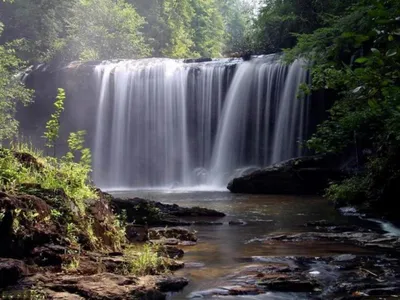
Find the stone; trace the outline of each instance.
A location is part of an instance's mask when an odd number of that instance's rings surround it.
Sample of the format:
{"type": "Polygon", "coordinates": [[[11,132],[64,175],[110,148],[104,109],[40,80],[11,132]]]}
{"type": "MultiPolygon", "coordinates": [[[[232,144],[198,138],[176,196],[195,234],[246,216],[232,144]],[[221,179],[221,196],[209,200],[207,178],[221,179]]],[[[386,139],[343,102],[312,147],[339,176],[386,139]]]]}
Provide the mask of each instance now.
{"type": "Polygon", "coordinates": [[[196,63],[209,62],[213,60],[210,58],[195,58],[191,59],[184,59],[184,63],[196,63]]]}
{"type": "Polygon", "coordinates": [[[171,205],[139,198],[126,199],[112,198],[110,201],[115,212],[120,214],[124,212],[127,216],[128,222],[136,222],[134,224],[154,226],[189,226],[193,223],[179,219],[181,218],[193,217],[216,218],[220,218],[225,216],[225,214],[211,209],[196,207],[188,208],[179,206],[175,204],[171,205]]]}
{"type": "Polygon", "coordinates": [[[334,257],[334,260],[338,262],[345,262],[352,261],[356,259],[356,256],[351,254],[345,254],[341,255],[334,257]]]}
{"type": "Polygon", "coordinates": [[[154,240],[150,240],[151,243],[157,245],[163,245],[174,246],[178,245],[180,241],[178,239],[172,238],[167,239],[163,238],[163,239],[154,240]]]}
{"type": "Polygon", "coordinates": [[[246,225],[246,222],[240,220],[236,221],[232,220],[234,221],[231,221],[230,220],[229,225],[233,226],[234,225],[239,225],[241,226],[246,225]]]}
{"type": "Polygon", "coordinates": [[[44,245],[46,246],[37,247],[32,250],[31,255],[32,256],[35,263],[39,266],[60,266],[63,262],[63,255],[65,255],[67,251],[67,248],[62,246],[56,245],[44,245]]]}
{"type": "Polygon", "coordinates": [[[50,291],[51,296],[55,295],[60,299],[82,299],[78,297],[86,299],[113,299],[117,300],[130,299],[147,299],[162,300],[166,299],[165,292],[177,291],[180,287],[185,286],[188,282],[187,280],[178,278],[161,276],[149,276],[142,278],[138,278],[134,276],[127,276],[108,273],[100,273],[102,274],[84,275],[70,275],[56,274],[36,275],[31,278],[24,284],[27,286],[34,286],[37,282],[41,281],[41,288],[45,291],[50,291]],[[67,296],[70,298],[62,298],[67,296]]]}
{"type": "Polygon", "coordinates": [[[194,220],[193,225],[202,226],[220,226],[224,224],[221,222],[204,221],[203,221],[195,221],[194,220]]]}
{"type": "Polygon", "coordinates": [[[126,227],[126,236],[128,240],[129,241],[133,243],[136,242],[144,242],[148,240],[148,230],[147,226],[137,225],[132,224],[128,224],[126,227]]]}
{"type": "Polygon", "coordinates": [[[173,238],[177,239],[181,241],[190,241],[195,242],[197,241],[197,237],[194,231],[191,231],[185,228],[177,227],[170,227],[168,228],[153,228],[149,229],[148,234],[149,239],[151,240],[155,240],[165,238],[170,239],[168,238],[173,238]]]}
{"type": "Polygon", "coordinates": [[[19,260],[12,259],[0,258],[0,288],[4,288],[8,286],[15,285],[22,277],[26,276],[28,271],[24,262],[19,260]]]}
{"type": "Polygon", "coordinates": [[[255,172],[245,176],[233,179],[228,185],[228,189],[234,193],[263,194],[292,194],[296,195],[309,194],[318,194],[326,188],[331,180],[336,180],[345,176],[345,172],[338,168],[338,158],[334,156],[322,155],[317,156],[301,157],[282,162],[255,172]]]}
{"type": "Polygon", "coordinates": [[[164,248],[160,249],[158,253],[163,256],[166,256],[170,258],[175,259],[181,258],[184,256],[184,252],[183,250],[176,247],[170,246],[165,246],[164,248]]]}
{"type": "Polygon", "coordinates": [[[232,295],[256,295],[264,293],[264,291],[258,287],[254,285],[249,285],[251,286],[243,286],[231,287],[229,290],[229,294],[232,295]]]}
{"type": "Polygon", "coordinates": [[[189,282],[186,278],[180,277],[182,278],[160,276],[157,280],[156,283],[157,288],[162,292],[176,292],[182,290],[189,282]]]}
{"type": "Polygon", "coordinates": [[[262,280],[259,284],[259,285],[267,287],[268,289],[272,291],[287,292],[313,292],[316,287],[317,287],[316,283],[315,283],[311,281],[298,279],[291,279],[277,278],[279,279],[267,280],[262,280]]]}

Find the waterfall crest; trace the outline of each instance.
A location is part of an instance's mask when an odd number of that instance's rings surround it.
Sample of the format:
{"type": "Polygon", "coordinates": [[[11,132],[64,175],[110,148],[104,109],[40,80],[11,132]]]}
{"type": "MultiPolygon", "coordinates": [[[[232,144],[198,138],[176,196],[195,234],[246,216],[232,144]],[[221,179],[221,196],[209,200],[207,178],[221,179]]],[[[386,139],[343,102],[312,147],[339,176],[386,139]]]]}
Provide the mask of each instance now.
{"type": "Polygon", "coordinates": [[[303,62],[297,61],[288,66],[281,64],[278,56],[266,56],[247,61],[223,59],[203,63],[187,64],[180,60],[162,59],[150,59],[130,61],[106,62],[96,66],[93,75],[97,85],[97,106],[93,150],[94,181],[99,187],[118,189],[160,187],[187,187],[201,185],[224,187],[232,176],[237,175],[252,167],[260,167],[303,154],[299,144],[306,136],[308,117],[308,99],[297,99],[300,84],[307,81],[307,72],[303,67],[303,62]]]}

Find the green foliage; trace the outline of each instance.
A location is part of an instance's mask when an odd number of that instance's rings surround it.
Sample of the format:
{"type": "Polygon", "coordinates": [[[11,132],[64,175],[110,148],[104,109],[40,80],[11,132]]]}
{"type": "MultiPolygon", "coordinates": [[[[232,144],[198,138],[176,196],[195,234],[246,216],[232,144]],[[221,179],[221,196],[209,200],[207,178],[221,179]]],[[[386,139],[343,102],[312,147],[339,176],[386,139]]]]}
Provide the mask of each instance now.
{"type": "Polygon", "coordinates": [[[224,36],[223,34],[224,43],[223,52],[229,56],[249,52],[253,50],[252,47],[254,37],[252,35],[252,20],[255,16],[255,4],[249,1],[235,0],[224,0],[218,2],[223,19],[224,25],[224,36]]]}
{"type": "Polygon", "coordinates": [[[149,56],[168,56],[177,58],[207,56],[221,56],[223,52],[234,52],[244,49],[245,32],[249,26],[253,12],[252,6],[249,1],[239,0],[164,0],[73,0],[69,1],[55,0],[16,0],[5,4],[2,17],[7,26],[5,36],[0,39],[0,45],[16,39],[21,41],[17,49],[18,56],[32,63],[47,61],[98,60],[116,58],[137,58],[149,56]]]}
{"type": "MultiPolygon", "coordinates": [[[[14,150],[1,149],[0,156],[0,185],[10,192],[10,185],[17,187],[23,184],[39,184],[46,189],[63,189],[70,198],[75,200],[81,211],[84,212],[83,200],[88,199],[96,199],[97,197],[93,187],[89,183],[90,166],[85,163],[74,162],[66,159],[57,159],[53,157],[35,156],[36,161],[40,162],[40,167],[38,168],[20,161],[14,156],[14,150]]],[[[20,146],[14,149],[21,148],[20,146]]]]}
{"type": "MultiPolygon", "coordinates": [[[[14,47],[17,47],[20,43],[20,41],[15,41],[4,45],[0,45],[0,144],[2,140],[14,138],[18,131],[18,122],[15,118],[16,108],[18,103],[21,103],[25,105],[29,103],[31,99],[32,92],[27,89],[20,83],[20,79],[18,75],[19,69],[23,67],[23,63],[15,54],[14,47]]],[[[2,23],[0,21],[0,36],[2,35],[3,29],[2,23]]]]}
{"type": "Polygon", "coordinates": [[[155,248],[148,244],[138,247],[132,246],[126,249],[124,253],[126,260],[128,264],[125,271],[128,273],[133,274],[137,276],[154,275],[166,272],[168,269],[166,259],[160,256],[155,248]]]}
{"type": "Polygon", "coordinates": [[[216,4],[215,0],[199,0],[191,2],[194,10],[194,15],[191,22],[191,26],[194,30],[192,38],[194,45],[193,53],[197,53],[204,57],[217,57],[221,56],[224,43],[224,28],[223,19],[219,9],[216,4]]]}
{"type": "Polygon", "coordinates": [[[22,43],[16,49],[19,56],[32,63],[47,61],[55,57],[59,52],[65,42],[66,28],[67,23],[70,18],[71,8],[75,0],[32,0],[28,1],[24,0],[15,0],[10,4],[4,4],[1,10],[5,13],[1,15],[6,25],[5,37],[0,41],[7,42],[17,39],[21,39],[22,43]]]}
{"type": "Polygon", "coordinates": [[[144,19],[138,15],[134,8],[123,0],[78,0],[72,8],[72,14],[67,30],[68,34],[67,47],[70,54],[70,59],[90,60],[120,58],[138,58],[150,55],[148,46],[145,43],[144,37],[139,33],[144,23],[144,19]]]}
{"type": "Polygon", "coordinates": [[[368,187],[368,185],[365,177],[361,175],[359,175],[352,177],[348,178],[339,183],[332,183],[324,195],[336,203],[338,205],[346,205],[350,204],[353,205],[357,205],[361,203],[365,200],[366,195],[366,191],[368,187]]]}
{"type": "Polygon", "coordinates": [[[64,109],[64,104],[65,98],[66,98],[64,89],[59,88],[58,91],[57,97],[55,103],[54,102],[55,111],[51,116],[50,120],[46,123],[46,133],[45,131],[44,136],[46,139],[46,146],[49,148],[53,148],[54,152],[54,157],[56,153],[56,140],[59,138],[60,120],[61,114],[64,109]]]}
{"type": "Polygon", "coordinates": [[[258,17],[255,20],[248,34],[253,51],[264,53],[274,53],[286,48],[290,48],[296,45],[297,39],[297,34],[305,34],[310,33],[326,24],[339,13],[343,11],[356,0],[304,0],[300,1],[294,0],[265,0],[258,17]]]}
{"type": "Polygon", "coordinates": [[[371,201],[391,201],[397,192],[396,186],[400,183],[399,173],[400,165],[397,163],[400,151],[400,85],[400,37],[398,16],[400,11],[400,2],[393,0],[379,0],[367,1],[361,0],[345,11],[328,26],[311,33],[298,36],[298,44],[292,49],[287,51],[287,60],[302,56],[314,62],[311,70],[313,81],[311,90],[326,89],[335,91],[338,97],[330,111],[330,118],[318,127],[318,131],[308,142],[308,146],[318,152],[340,152],[350,148],[356,149],[369,149],[370,154],[365,165],[365,172],[358,176],[333,185],[328,191],[328,196],[332,199],[352,202],[362,196],[371,201]]]}

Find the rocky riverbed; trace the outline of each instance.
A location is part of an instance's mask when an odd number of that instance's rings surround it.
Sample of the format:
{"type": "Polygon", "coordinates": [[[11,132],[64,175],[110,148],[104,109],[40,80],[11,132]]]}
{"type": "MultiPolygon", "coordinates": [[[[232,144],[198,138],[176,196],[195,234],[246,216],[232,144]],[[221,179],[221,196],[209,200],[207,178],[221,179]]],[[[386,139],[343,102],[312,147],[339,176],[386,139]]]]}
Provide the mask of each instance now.
{"type": "MultiPolygon", "coordinates": [[[[37,220],[29,224],[30,218],[22,219],[19,230],[2,230],[3,240],[9,243],[1,243],[0,278],[2,296],[27,297],[35,299],[171,299],[204,298],[235,299],[239,296],[245,299],[394,299],[400,297],[400,238],[383,230],[374,223],[360,223],[356,217],[349,217],[341,215],[321,199],[290,197],[229,196],[227,200],[225,194],[209,194],[194,195],[202,199],[209,197],[203,204],[209,208],[200,208],[197,201],[175,202],[162,197],[161,202],[107,195],[103,193],[100,202],[88,202],[88,211],[97,227],[96,234],[106,246],[108,240],[105,228],[104,219],[115,212],[126,219],[126,236],[132,245],[153,244],[166,270],[149,269],[146,275],[134,275],[126,271],[130,259],[125,253],[129,243],[118,250],[105,247],[102,251],[90,247],[74,248],[62,234],[63,225],[51,222],[44,226],[37,220]]],[[[14,225],[15,211],[28,212],[31,208],[39,209],[45,219],[46,211],[51,211],[50,191],[35,188],[36,192],[29,195],[13,196],[1,194],[0,202],[4,211],[1,225],[3,229],[14,225]]],[[[191,194],[168,194],[171,199],[190,199],[191,194]]]]}
{"type": "Polygon", "coordinates": [[[85,216],[76,208],[76,204],[67,197],[63,191],[46,190],[37,185],[26,186],[26,194],[12,195],[0,192],[0,207],[1,211],[0,228],[0,297],[7,299],[11,297],[15,299],[165,299],[168,293],[179,291],[188,284],[188,278],[173,276],[172,272],[184,267],[184,263],[178,260],[184,255],[184,251],[172,245],[194,245],[197,240],[195,232],[184,228],[153,228],[152,225],[191,224],[185,218],[195,216],[199,218],[213,218],[225,215],[216,211],[197,207],[193,208],[185,208],[174,205],[167,205],[138,198],[134,199],[120,200],[99,191],[100,199],[85,202],[85,216]],[[115,224],[119,212],[126,216],[126,236],[130,243],[118,244],[116,237],[121,233],[115,224]],[[138,276],[131,275],[132,264],[138,268],[144,268],[138,276]],[[145,242],[152,244],[151,251],[157,249],[157,254],[146,250],[145,242]],[[91,223],[84,223],[87,218],[91,223]]]}

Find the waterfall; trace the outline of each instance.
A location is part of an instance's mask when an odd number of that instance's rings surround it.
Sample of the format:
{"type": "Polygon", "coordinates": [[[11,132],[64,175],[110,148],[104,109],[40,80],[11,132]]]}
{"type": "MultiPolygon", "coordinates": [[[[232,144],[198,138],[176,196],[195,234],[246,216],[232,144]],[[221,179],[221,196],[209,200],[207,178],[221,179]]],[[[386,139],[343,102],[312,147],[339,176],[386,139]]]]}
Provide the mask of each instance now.
{"type": "Polygon", "coordinates": [[[162,187],[186,187],[203,185],[223,188],[232,176],[240,175],[250,168],[261,167],[302,154],[302,149],[299,144],[306,137],[308,117],[308,99],[297,99],[300,84],[307,81],[307,72],[303,67],[303,62],[297,61],[288,66],[283,65],[277,56],[265,56],[244,62],[238,59],[222,59],[209,62],[188,64],[181,60],[160,59],[129,60],[113,62],[104,62],[95,66],[93,76],[97,86],[96,107],[94,118],[93,158],[94,182],[104,189],[120,189],[162,187]]]}

